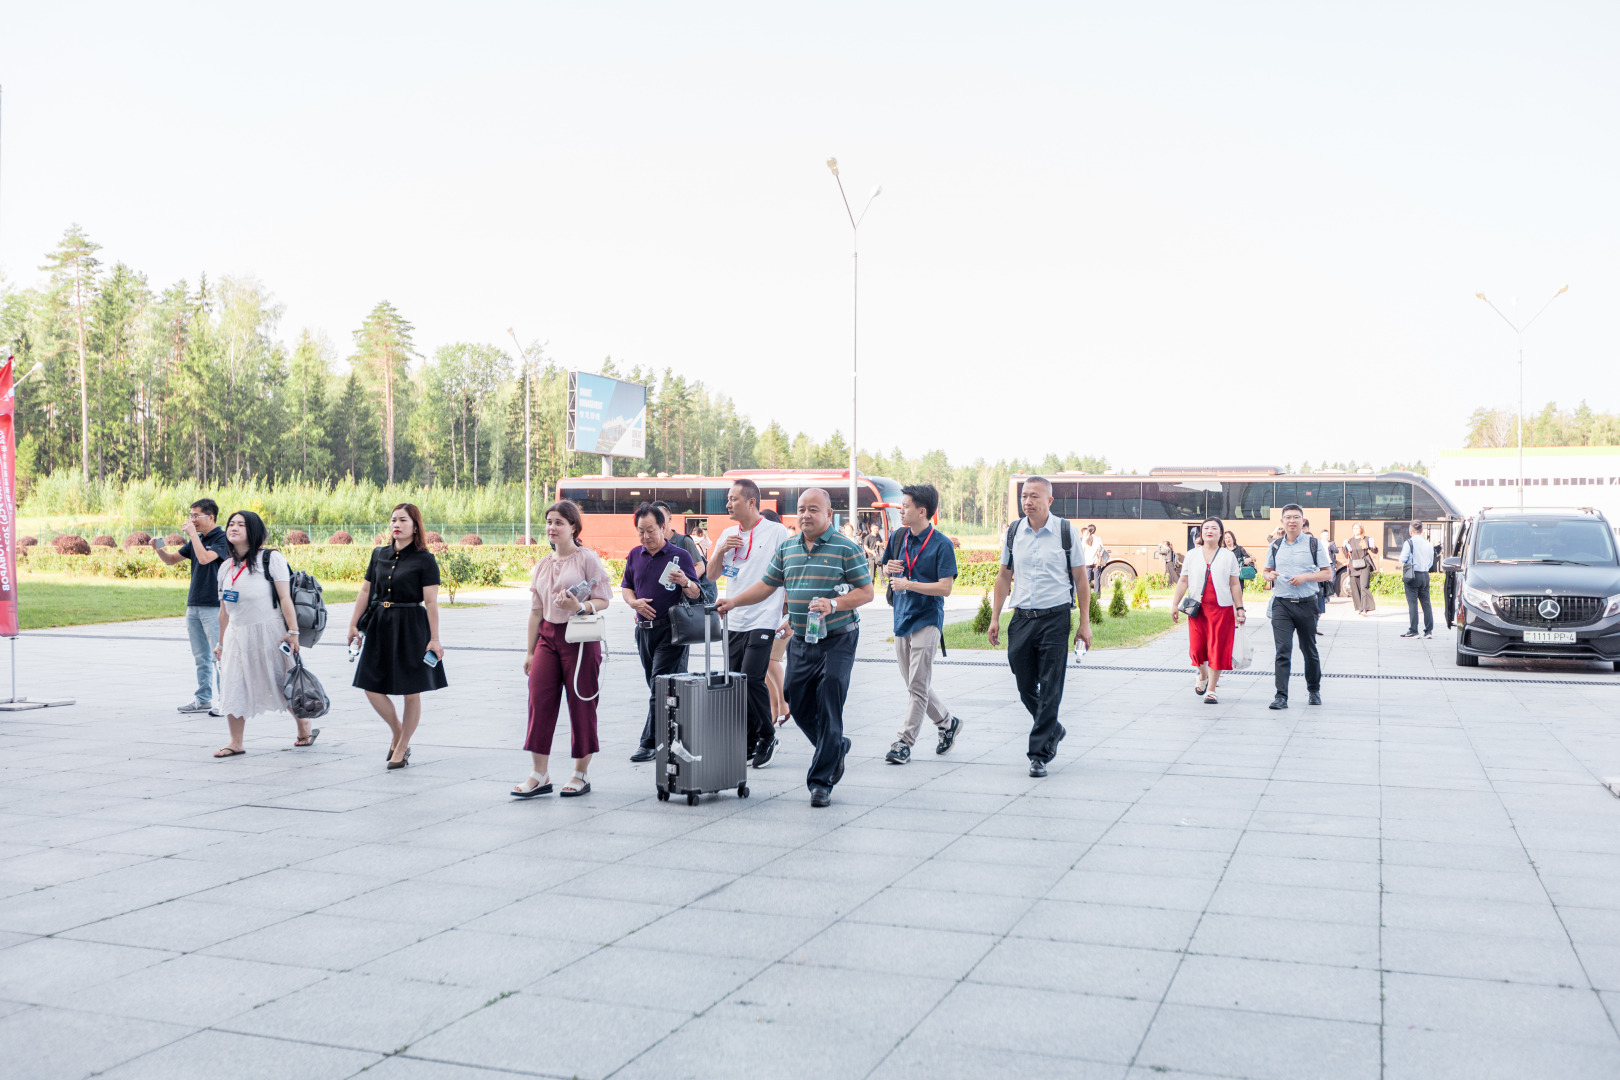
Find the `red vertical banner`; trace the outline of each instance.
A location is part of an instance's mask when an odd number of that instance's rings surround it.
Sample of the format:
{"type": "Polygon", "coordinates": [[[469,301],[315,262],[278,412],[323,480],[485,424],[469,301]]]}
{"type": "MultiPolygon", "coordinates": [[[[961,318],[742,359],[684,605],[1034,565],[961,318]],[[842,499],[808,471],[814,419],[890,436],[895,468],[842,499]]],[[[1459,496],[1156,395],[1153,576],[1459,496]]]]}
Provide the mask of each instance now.
{"type": "Polygon", "coordinates": [[[0,369],[0,637],[16,637],[19,632],[16,551],[15,425],[14,357],[8,357],[0,369]]]}

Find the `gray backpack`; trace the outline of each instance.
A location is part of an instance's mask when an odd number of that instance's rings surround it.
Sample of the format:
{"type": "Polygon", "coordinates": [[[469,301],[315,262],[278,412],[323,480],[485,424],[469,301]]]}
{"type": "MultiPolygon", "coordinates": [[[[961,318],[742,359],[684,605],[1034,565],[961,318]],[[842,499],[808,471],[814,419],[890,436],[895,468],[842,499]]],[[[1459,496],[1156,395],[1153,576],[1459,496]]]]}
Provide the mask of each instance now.
{"type": "MultiPolygon", "coordinates": [[[[328,614],[320,582],[310,574],[304,571],[292,570],[289,584],[289,591],[298,625],[300,648],[311,648],[318,643],[327,626],[328,614]]],[[[263,573],[270,585],[273,604],[280,605],[274,582],[269,580],[270,548],[261,551],[263,573]]]]}

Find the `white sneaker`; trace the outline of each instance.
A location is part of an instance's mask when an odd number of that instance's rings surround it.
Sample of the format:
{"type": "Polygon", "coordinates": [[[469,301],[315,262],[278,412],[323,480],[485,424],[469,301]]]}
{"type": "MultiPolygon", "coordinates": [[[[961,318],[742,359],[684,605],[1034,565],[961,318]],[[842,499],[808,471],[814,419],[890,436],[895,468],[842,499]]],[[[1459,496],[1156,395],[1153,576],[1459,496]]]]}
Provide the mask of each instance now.
{"type": "Polygon", "coordinates": [[[194,699],[194,700],[185,705],[178,707],[177,712],[184,714],[197,714],[210,712],[212,708],[211,704],[201,702],[194,699]]]}
{"type": "Polygon", "coordinates": [[[224,715],[221,709],[217,706],[210,706],[207,711],[211,717],[220,717],[224,715]]]}

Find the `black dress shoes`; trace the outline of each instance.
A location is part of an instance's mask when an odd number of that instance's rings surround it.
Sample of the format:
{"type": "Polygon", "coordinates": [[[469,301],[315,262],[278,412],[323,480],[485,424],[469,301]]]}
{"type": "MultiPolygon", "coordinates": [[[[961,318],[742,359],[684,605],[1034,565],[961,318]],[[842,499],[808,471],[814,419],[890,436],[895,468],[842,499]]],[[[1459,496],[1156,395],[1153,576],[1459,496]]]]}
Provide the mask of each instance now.
{"type": "Polygon", "coordinates": [[[1319,692],[1309,692],[1308,704],[1318,706],[1322,705],[1322,700],[1319,692]]]}
{"type": "Polygon", "coordinates": [[[1277,694],[1269,705],[1269,709],[1276,710],[1286,709],[1289,707],[1287,696],[1282,694],[1277,694]]]}
{"type": "Polygon", "coordinates": [[[819,808],[823,808],[830,805],[831,797],[831,792],[829,788],[816,787],[811,789],[810,803],[812,807],[819,808]]]}
{"type": "Polygon", "coordinates": [[[1038,758],[1030,757],[1029,776],[1036,778],[1046,777],[1048,773],[1047,767],[1045,762],[1038,758]]]}
{"type": "Polygon", "coordinates": [[[656,753],[654,748],[639,747],[630,757],[631,762],[636,763],[640,763],[654,760],[656,753]]]}

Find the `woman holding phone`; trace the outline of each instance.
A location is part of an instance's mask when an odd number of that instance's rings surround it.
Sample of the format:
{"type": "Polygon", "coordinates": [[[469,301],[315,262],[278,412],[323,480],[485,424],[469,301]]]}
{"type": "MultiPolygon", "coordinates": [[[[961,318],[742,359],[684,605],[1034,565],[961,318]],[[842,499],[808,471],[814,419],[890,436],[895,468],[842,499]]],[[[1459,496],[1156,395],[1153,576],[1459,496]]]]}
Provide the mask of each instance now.
{"type": "Polygon", "coordinates": [[[1246,621],[1239,564],[1232,550],[1222,546],[1224,526],[1219,518],[1206,518],[1201,526],[1199,543],[1187,552],[1182,573],[1172,598],[1172,622],[1179,622],[1183,597],[1189,595],[1199,597],[1199,612],[1189,615],[1189,651],[1192,662],[1199,670],[1194,692],[1202,695],[1206,704],[1218,704],[1217,685],[1222,671],[1231,669],[1236,627],[1246,621]]]}
{"type": "MultiPolygon", "coordinates": [[[[243,510],[230,515],[224,535],[231,553],[217,574],[220,602],[219,643],[212,652],[220,662],[220,710],[226,714],[230,733],[230,742],[214,753],[215,758],[224,758],[245,754],[243,743],[246,720],[268,713],[288,711],[282,684],[291,665],[290,656],[299,651],[298,626],[289,591],[290,567],[281,552],[262,550],[268,532],[259,515],[243,510]]],[[[309,730],[307,720],[298,719],[298,746],[308,746],[320,732],[309,730]]]]}
{"type": "Polygon", "coordinates": [[[422,693],[448,686],[442,659],[437,598],[441,578],[435,557],[426,549],[421,514],[415,504],[401,503],[393,509],[390,522],[391,543],[374,549],[353,610],[347,638],[352,647],[357,638],[364,638],[353,685],[364,690],[370,703],[390,729],[392,737],[386,768],[401,769],[409,762],[410,742],[420,722],[422,693]],[[397,712],[389,695],[403,696],[403,709],[397,712]]]}
{"type": "Polygon", "coordinates": [[[587,772],[592,756],[599,750],[597,715],[602,647],[600,641],[568,642],[567,623],[575,614],[595,614],[606,610],[612,594],[607,572],[596,552],[577,544],[584,524],[577,503],[562,499],[545,510],[545,530],[554,554],[537,561],[531,583],[531,604],[523,669],[529,684],[529,713],[525,749],[531,753],[532,772],[510,791],[511,796],[524,799],[553,792],[548,765],[560,708],[566,694],[573,763],[572,778],[559,790],[562,797],[582,796],[591,790],[587,772]]]}

